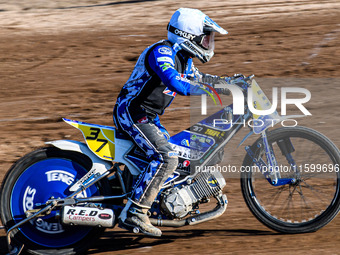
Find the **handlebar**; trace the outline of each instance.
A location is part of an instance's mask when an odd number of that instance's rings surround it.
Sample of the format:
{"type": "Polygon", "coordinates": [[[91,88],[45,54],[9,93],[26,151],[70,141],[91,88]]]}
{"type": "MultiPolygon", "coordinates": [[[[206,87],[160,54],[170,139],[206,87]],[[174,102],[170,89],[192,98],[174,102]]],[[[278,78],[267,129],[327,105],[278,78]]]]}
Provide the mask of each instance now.
{"type": "Polygon", "coordinates": [[[245,80],[248,81],[249,80],[250,81],[256,76],[253,74],[247,77],[245,77],[245,80]]]}

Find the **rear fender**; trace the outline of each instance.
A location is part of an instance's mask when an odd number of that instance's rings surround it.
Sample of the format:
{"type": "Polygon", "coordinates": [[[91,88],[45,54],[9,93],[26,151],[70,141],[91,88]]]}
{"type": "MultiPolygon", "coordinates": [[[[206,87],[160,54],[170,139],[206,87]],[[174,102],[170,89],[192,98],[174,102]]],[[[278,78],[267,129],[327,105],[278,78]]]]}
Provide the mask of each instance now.
{"type": "MultiPolygon", "coordinates": [[[[85,155],[92,161],[92,166],[91,170],[95,169],[95,172],[98,173],[103,174],[113,166],[113,162],[99,158],[98,155],[88,148],[87,144],[78,141],[68,140],[59,140],[55,141],[47,142],[45,143],[56,147],[62,150],[76,151],[85,155]]],[[[131,162],[127,160],[124,154],[122,154],[117,162],[122,163],[127,166],[132,175],[139,175],[140,171],[136,165],[135,165],[131,162]]],[[[132,142],[128,141],[129,142],[128,146],[130,146],[130,142],[132,145],[132,142]]],[[[125,143],[126,141],[121,140],[125,143]]],[[[125,154],[127,153],[126,151],[125,154]]]]}
{"type": "Polygon", "coordinates": [[[89,174],[84,175],[83,178],[70,187],[69,191],[73,192],[78,190],[80,186],[83,181],[82,180],[84,177],[84,181],[90,178],[90,176],[95,176],[95,174],[97,174],[101,175],[107,172],[112,167],[112,163],[101,159],[96,156],[87,146],[86,144],[77,141],[65,140],[58,140],[56,141],[46,142],[46,144],[52,145],[62,150],[79,152],[80,153],[87,156],[92,162],[92,166],[88,173],[89,174]]]}
{"type": "Polygon", "coordinates": [[[58,140],[56,141],[46,142],[46,144],[51,145],[60,149],[63,150],[73,151],[78,152],[87,156],[92,162],[92,166],[91,170],[96,168],[96,173],[104,174],[102,173],[104,173],[112,167],[112,162],[107,161],[103,160],[98,157],[88,148],[86,144],[81,142],[69,140],[58,140]]]}

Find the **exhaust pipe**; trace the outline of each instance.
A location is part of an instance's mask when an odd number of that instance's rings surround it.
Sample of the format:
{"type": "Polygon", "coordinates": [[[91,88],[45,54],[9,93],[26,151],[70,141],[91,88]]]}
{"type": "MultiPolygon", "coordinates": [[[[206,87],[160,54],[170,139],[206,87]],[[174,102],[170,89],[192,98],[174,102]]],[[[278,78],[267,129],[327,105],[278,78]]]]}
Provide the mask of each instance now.
{"type": "Polygon", "coordinates": [[[181,227],[187,225],[193,225],[207,221],[214,219],[222,215],[225,211],[227,207],[227,203],[228,203],[226,195],[223,195],[217,198],[218,202],[218,206],[212,210],[204,213],[189,217],[185,219],[181,220],[166,220],[150,218],[150,220],[151,224],[155,226],[176,227],[181,227]]]}

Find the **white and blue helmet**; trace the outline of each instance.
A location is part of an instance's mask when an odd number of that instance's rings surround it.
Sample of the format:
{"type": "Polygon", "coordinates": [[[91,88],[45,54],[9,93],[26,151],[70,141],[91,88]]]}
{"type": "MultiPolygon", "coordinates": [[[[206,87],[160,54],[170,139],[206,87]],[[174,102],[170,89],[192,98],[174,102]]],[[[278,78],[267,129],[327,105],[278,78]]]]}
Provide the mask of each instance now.
{"type": "Polygon", "coordinates": [[[214,33],[217,32],[221,34],[227,34],[228,32],[221,27],[215,22],[202,12],[200,10],[187,8],[179,8],[173,15],[168,25],[168,40],[174,44],[177,43],[182,49],[186,51],[191,55],[197,57],[201,62],[205,63],[209,61],[214,54],[214,33]]]}

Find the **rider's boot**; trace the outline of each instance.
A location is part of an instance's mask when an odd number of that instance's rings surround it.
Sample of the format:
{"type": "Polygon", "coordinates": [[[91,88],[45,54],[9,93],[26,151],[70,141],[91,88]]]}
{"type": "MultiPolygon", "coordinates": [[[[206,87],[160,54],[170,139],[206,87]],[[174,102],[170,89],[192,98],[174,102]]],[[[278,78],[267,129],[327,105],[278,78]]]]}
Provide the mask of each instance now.
{"type": "Polygon", "coordinates": [[[130,200],[122,212],[119,218],[119,225],[120,227],[136,233],[141,232],[147,235],[158,237],[160,237],[162,234],[161,230],[157,228],[152,225],[147,214],[149,208],[145,208],[135,205],[137,204],[130,203],[129,204],[130,200]]]}

